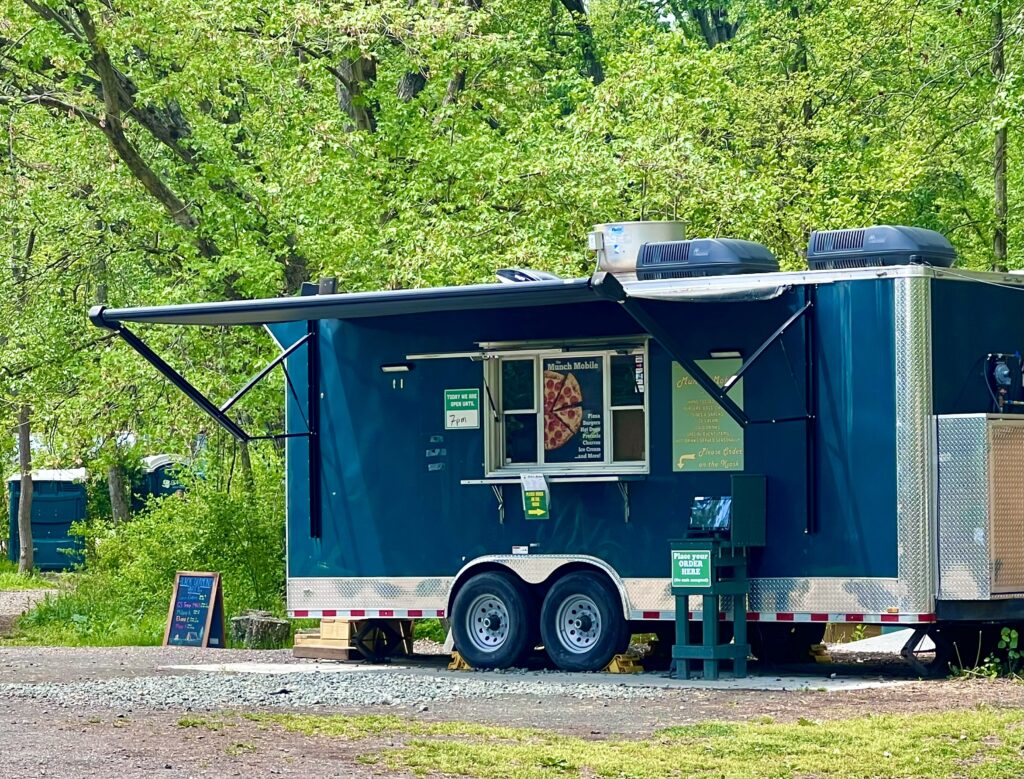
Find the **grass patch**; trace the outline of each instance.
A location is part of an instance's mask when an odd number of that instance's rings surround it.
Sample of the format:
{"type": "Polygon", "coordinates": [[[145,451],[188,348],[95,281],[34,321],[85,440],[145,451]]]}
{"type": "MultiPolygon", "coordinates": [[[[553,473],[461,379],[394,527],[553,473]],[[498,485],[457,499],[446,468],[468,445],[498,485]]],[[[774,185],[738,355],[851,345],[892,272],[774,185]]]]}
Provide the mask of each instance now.
{"type": "Polygon", "coordinates": [[[712,723],[662,729],[648,739],[595,741],[537,731],[462,723],[431,723],[405,720],[395,716],[322,716],[287,714],[249,714],[246,719],[305,735],[355,740],[384,736],[402,736],[400,745],[372,751],[357,758],[361,763],[379,765],[390,771],[427,775],[473,776],[482,779],[558,779],[593,776],[614,779],[640,779],[728,777],[742,779],[819,777],[823,779],[902,779],[910,777],[988,779],[1024,774],[1024,710],[1004,711],[982,708],[972,711],[910,716],[875,716],[822,723],[804,719],[794,725],[764,722],[712,723]]]}
{"type": "Polygon", "coordinates": [[[215,732],[221,730],[225,727],[233,727],[234,725],[220,718],[204,717],[182,717],[177,723],[180,728],[189,728],[210,730],[215,732]]]}
{"type": "Polygon", "coordinates": [[[493,726],[459,722],[424,722],[404,719],[395,715],[369,715],[355,716],[246,713],[243,718],[262,725],[277,725],[289,732],[310,736],[325,736],[355,740],[384,735],[401,735],[443,737],[478,737],[518,742],[535,741],[548,737],[544,732],[537,730],[493,726]]]}
{"type": "Polygon", "coordinates": [[[19,574],[17,565],[3,558],[0,562],[0,591],[48,589],[55,589],[60,585],[55,579],[43,577],[39,573],[34,571],[27,575],[19,574]]]}

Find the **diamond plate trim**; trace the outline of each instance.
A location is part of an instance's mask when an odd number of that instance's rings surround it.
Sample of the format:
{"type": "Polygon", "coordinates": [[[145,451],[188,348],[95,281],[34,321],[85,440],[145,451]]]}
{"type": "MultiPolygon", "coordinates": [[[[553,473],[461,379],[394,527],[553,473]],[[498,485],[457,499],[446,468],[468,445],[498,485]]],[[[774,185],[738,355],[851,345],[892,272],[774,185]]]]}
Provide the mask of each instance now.
{"type": "Polygon", "coordinates": [[[996,595],[1018,594],[1024,591],[1024,428],[1019,421],[993,420],[989,424],[989,479],[986,485],[989,489],[990,502],[991,592],[996,595]]]}
{"type": "MultiPolygon", "coordinates": [[[[660,611],[675,612],[675,599],[671,591],[671,580],[667,578],[628,578],[623,580],[623,585],[630,608],[639,611],[660,611]]],[[[702,609],[702,602],[699,597],[691,598],[690,610],[695,606],[702,609]]]]}
{"type": "MultiPolygon", "coordinates": [[[[899,606],[900,584],[898,579],[809,577],[805,578],[783,578],[751,579],[748,609],[754,612],[806,612],[882,613],[899,606]]],[[[674,612],[675,602],[669,578],[627,578],[622,581],[631,610],[674,612]]],[[[703,604],[699,595],[689,600],[689,610],[700,610],[703,604]]]]}
{"type": "Polygon", "coordinates": [[[938,417],[938,467],[939,471],[938,516],[939,598],[946,600],[985,600],[990,597],[988,512],[989,506],[989,448],[986,416],[980,415],[938,417]]]}
{"type": "Polygon", "coordinates": [[[935,430],[932,414],[931,286],[928,277],[894,278],[895,358],[896,381],[897,529],[899,586],[895,605],[902,611],[933,611],[937,556],[932,554],[934,534],[933,512],[937,487],[935,430]]]}
{"type": "Polygon", "coordinates": [[[584,555],[494,555],[478,558],[466,564],[455,577],[456,584],[473,568],[483,563],[497,563],[510,569],[529,584],[538,584],[546,580],[557,570],[566,564],[583,562],[591,565],[606,573],[619,592],[624,614],[628,616],[630,605],[622,579],[612,566],[600,558],[584,555]]]}
{"type": "Polygon", "coordinates": [[[287,579],[287,607],[289,611],[303,610],[314,611],[337,609],[377,609],[384,608],[405,609],[442,610],[447,608],[448,593],[454,580],[450,577],[305,577],[287,579]]]}

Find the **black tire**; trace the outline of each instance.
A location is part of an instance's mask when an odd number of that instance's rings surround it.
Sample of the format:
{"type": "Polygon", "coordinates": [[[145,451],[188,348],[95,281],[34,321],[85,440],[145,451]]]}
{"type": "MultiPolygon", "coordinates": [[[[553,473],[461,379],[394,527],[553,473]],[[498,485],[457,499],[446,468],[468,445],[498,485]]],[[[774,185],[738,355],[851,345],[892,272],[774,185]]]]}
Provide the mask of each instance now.
{"type": "Polygon", "coordinates": [[[621,599],[609,580],[604,575],[588,572],[573,572],[556,581],[545,597],[541,610],[540,628],[545,650],[557,667],[566,671],[597,671],[606,667],[615,654],[625,651],[631,638],[628,624],[624,618],[621,599]]]}
{"type": "Polygon", "coordinates": [[[810,649],[812,645],[822,642],[826,625],[822,623],[748,623],[748,638],[751,648],[751,654],[764,664],[771,665],[811,662],[810,649]]]}
{"type": "Polygon", "coordinates": [[[453,604],[451,625],[456,649],[472,667],[484,669],[510,668],[520,662],[533,648],[531,637],[535,631],[536,615],[532,597],[525,584],[515,576],[498,572],[487,572],[473,576],[458,592],[453,604]]]}

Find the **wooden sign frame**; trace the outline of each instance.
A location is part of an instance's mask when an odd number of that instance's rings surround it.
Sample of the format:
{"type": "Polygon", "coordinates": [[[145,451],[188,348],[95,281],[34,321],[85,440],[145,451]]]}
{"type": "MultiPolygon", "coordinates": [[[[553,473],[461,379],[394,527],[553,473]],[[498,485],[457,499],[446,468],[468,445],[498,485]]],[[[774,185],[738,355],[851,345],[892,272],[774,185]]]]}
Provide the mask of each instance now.
{"type": "Polygon", "coordinates": [[[209,648],[210,644],[211,630],[215,626],[219,628],[220,644],[215,648],[226,648],[226,640],[223,598],[221,587],[220,574],[216,572],[177,571],[171,595],[166,626],[162,646],[194,646],[190,644],[170,644],[169,640],[174,618],[175,605],[178,599],[181,577],[199,577],[212,578],[213,582],[211,587],[210,604],[207,610],[202,641],[199,648],[209,648]],[[216,626],[213,619],[219,617],[216,626]]]}

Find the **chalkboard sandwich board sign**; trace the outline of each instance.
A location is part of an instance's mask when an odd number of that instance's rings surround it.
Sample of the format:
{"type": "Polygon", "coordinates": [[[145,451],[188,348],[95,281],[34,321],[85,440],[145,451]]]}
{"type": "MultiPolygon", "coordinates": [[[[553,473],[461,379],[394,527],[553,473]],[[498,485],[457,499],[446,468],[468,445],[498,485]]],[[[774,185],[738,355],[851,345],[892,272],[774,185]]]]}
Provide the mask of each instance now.
{"type": "Polygon", "coordinates": [[[225,630],[223,600],[220,584],[220,574],[209,572],[177,572],[172,593],[163,645],[168,646],[212,647],[221,648],[225,647],[225,630]]]}

